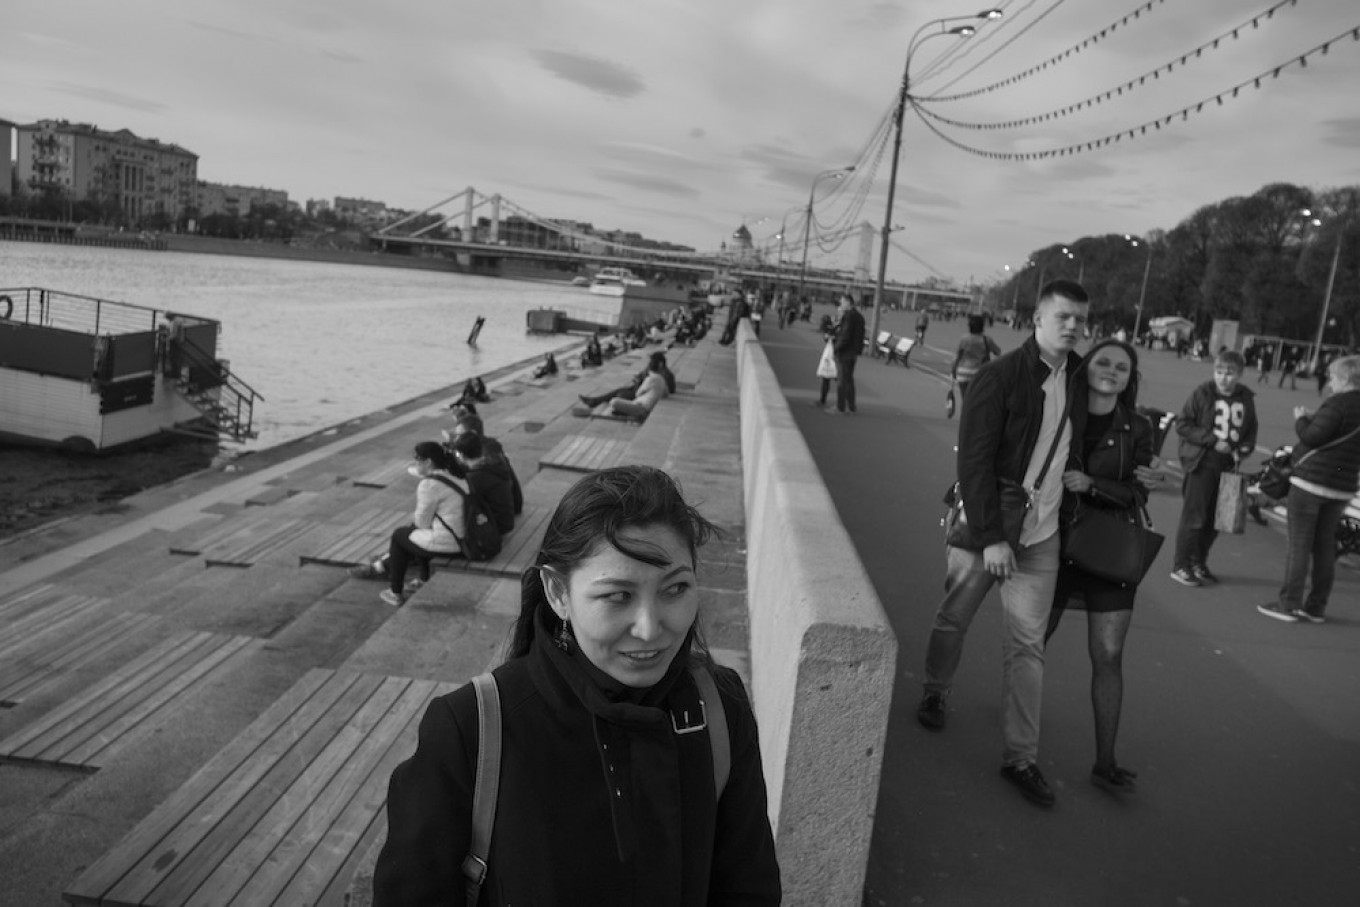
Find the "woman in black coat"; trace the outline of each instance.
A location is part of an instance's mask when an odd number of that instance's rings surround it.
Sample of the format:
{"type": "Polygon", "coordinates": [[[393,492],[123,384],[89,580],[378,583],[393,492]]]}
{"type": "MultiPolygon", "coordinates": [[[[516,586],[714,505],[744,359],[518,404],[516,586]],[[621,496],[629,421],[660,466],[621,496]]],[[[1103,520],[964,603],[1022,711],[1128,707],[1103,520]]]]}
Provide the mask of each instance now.
{"type": "MultiPolygon", "coordinates": [[[[1080,446],[1082,469],[1064,472],[1064,511],[1069,514],[1079,505],[1120,511],[1136,522],[1149,494],[1137,477],[1137,467],[1149,467],[1153,460],[1152,427],[1136,410],[1138,375],[1136,351],[1127,343],[1109,339],[1096,344],[1083,360],[1080,376],[1086,378],[1088,397],[1086,424],[1080,446]]],[[[1097,786],[1116,792],[1130,792],[1136,788],[1136,773],[1117,764],[1114,751],[1121,716],[1123,687],[1122,655],[1137,589],[1091,576],[1062,561],[1045,640],[1053,634],[1068,603],[1075,598],[1083,601],[1088,614],[1088,647],[1092,665],[1091,695],[1095,722],[1096,758],[1090,777],[1097,786]]]]}
{"type": "Polygon", "coordinates": [[[1292,450],[1294,465],[1287,500],[1289,546],[1286,560],[1284,584],[1276,600],[1257,607],[1262,614],[1286,622],[1305,621],[1322,624],[1334,580],[1336,552],[1335,532],[1360,483],[1360,355],[1335,358],[1327,369],[1333,392],[1314,413],[1302,406],[1294,407],[1295,428],[1301,442],[1292,450]],[[1306,597],[1304,593],[1310,570],[1312,585],[1306,597]]]}
{"type": "MultiPolygon", "coordinates": [[[[498,805],[480,900],[482,905],[778,905],[781,894],[754,717],[736,673],[715,666],[697,638],[698,596],[695,555],[713,527],[683,500],[671,477],[651,467],[631,466],[599,471],[579,481],[563,498],[547,527],[541,552],[522,580],[522,613],[514,628],[507,662],[493,671],[502,705],[502,753],[498,805]],[[706,671],[715,677],[728,743],[708,727],[719,711],[703,700],[694,672],[706,671]],[[715,764],[728,766],[720,788],[715,764]]],[[[479,712],[471,684],[432,702],[422,721],[416,753],[392,773],[388,799],[389,832],[375,871],[375,905],[465,904],[466,895],[460,867],[470,848],[479,712]]]]}

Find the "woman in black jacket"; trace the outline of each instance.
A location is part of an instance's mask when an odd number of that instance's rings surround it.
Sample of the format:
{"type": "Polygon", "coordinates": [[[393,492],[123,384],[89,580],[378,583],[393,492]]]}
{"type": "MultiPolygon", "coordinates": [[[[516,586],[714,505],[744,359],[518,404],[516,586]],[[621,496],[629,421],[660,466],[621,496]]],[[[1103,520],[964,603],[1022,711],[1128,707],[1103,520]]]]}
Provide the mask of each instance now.
{"type": "MultiPolygon", "coordinates": [[[[1138,370],[1137,352],[1127,343],[1111,339],[1096,344],[1084,359],[1079,374],[1087,384],[1087,414],[1081,445],[1081,470],[1067,470],[1063,476],[1065,489],[1064,510],[1068,513],[1082,505],[1121,511],[1134,521],[1146,504],[1148,492],[1135,476],[1137,466],[1149,467],[1153,459],[1152,427],[1136,410],[1138,370]]],[[[1114,753],[1122,706],[1122,655],[1137,589],[1094,577],[1063,561],[1060,566],[1056,592],[1046,636],[1051,637],[1071,599],[1082,600],[1088,613],[1088,647],[1092,665],[1091,695],[1095,722],[1096,758],[1091,774],[1093,784],[1114,792],[1130,792],[1136,787],[1136,773],[1117,764],[1114,753]]]]}
{"type": "MultiPolygon", "coordinates": [[[[713,527],[683,500],[672,478],[651,467],[629,466],[594,472],[567,492],[550,521],[536,563],[522,578],[522,612],[513,630],[506,662],[493,671],[502,705],[502,752],[498,802],[480,905],[627,905],[670,907],[779,904],[781,894],[754,717],[736,673],[715,666],[697,637],[696,553],[713,527]],[[707,671],[716,678],[719,703],[704,702],[695,673],[707,671]],[[710,738],[720,703],[727,735],[710,738]]],[[[460,865],[469,851],[479,723],[475,695],[471,684],[433,702],[422,720],[416,753],[392,773],[388,799],[389,831],[375,871],[375,905],[462,904],[467,896],[460,865]]]]}
{"type": "Polygon", "coordinates": [[[1291,454],[1295,465],[1287,498],[1289,548],[1286,560],[1285,581],[1277,600],[1257,607],[1262,614],[1285,622],[1306,621],[1322,624],[1334,579],[1336,551],[1336,528],[1360,485],[1360,355],[1336,358],[1327,369],[1333,392],[1313,414],[1304,406],[1295,407],[1295,428],[1300,440],[1291,454]],[[1305,599],[1304,590],[1312,560],[1312,586],[1305,599]]]}

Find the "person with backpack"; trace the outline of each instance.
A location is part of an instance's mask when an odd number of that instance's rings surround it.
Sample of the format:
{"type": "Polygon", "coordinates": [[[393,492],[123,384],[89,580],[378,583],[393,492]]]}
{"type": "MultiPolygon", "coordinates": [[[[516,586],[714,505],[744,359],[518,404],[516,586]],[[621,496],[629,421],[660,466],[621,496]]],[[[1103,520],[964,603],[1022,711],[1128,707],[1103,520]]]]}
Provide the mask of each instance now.
{"type": "Polygon", "coordinates": [[[409,595],[430,579],[430,559],[434,554],[457,555],[462,547],[452,528],[464,524],[464,497],[451,471],[453,467],[444,448],[436,442],[426,441],[415,445],[413,473],[420,478],[412,524],[393,530],[387,558],[388,588],[380,594],[381,602],[399,608],[409,595]],[[406,571],[413,561],[418,567],[419,577],[404,584],[406,571]]]}
{"type": "Polygon", "coordinates": [[[781,903],[781,885],[753,710],[737,673],[715,664],[700,635],[697,552],[715,528],[684,500],[672,477],[653,467],[624,465],[584,476],[563,497],[546,528],[534,565],[522,575],[521,613],[511,632],[504,664],[431,703],[422,719],[415,753],[391,774],[387,800],[388,832],[373,875],[375,907],[414,904],[672,905],[682,907],[738,903],[755,907],[781,903]]]}
{"type": "Polygon", "coordinates": [[[503,535],[513,531],[517,511],[514,491],[516,484],[514,473],[507,459],[490,456],[484,448],[484,440],[480,434],[472,431],[465,431],[454,437],[451,447],[469,487],[485,504],[499,532],[503,535]]]}
{"type": "Polygon", "coordinates": [[[951,370],[951,374],[958,386],[960,401],[966,396],[967,387],[980,368],[995,356],[1000,356],[1002,351],[995,341],[984,333],[985,319],[981,314],[968,315],[968,332],[960,339],[955,360],[951,370]]]}

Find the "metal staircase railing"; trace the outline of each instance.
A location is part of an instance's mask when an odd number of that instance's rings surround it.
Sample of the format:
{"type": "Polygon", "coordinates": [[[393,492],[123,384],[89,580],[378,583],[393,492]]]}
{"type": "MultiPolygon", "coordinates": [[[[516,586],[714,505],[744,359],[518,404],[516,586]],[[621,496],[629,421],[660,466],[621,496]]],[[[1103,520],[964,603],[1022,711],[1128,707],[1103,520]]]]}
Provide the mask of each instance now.
{"type": "Polygon", "coordinates": [[[216,359],[192,342],[183,338],[172,339],[172,355],[178,354],[179,367],[176,383],[183,397],[195,406],[204,416],[211,432],[226,435],[239,442],[255,438],[259,434],[252,428],[254,402],[265,398],[230,371],[224,362],[216,359]]]}

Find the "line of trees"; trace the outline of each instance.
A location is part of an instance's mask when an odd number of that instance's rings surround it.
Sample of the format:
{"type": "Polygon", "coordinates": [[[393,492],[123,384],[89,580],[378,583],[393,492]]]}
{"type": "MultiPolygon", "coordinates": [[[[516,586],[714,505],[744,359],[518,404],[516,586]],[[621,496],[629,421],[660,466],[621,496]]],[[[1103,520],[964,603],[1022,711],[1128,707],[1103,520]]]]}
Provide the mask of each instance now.
{"type": "Polygon", "coordinates": [[[1014,309],[1023,318],[1031,314],[1040,283],[1060,277],[1080,279],[1092,296],[1092,319],[1103,332],[1133,328],[1146,273],[1146,290],[1140,332],[1154,316],[1180,315],[1194,322],[1199,334],[1206,337],[1214,319],[1238,320],[1241,333],[1279,336],[1311,343],[1315,338],[1329,281],[1332,285],[1324,343],[1360,346],[1360,187],[1353,186],[1316,191],[1286,183],[1274,183],[1249,196],[1231,198],[1200,208],[1170,231],[1155,231],[1144,238],[1110,234],[1034,250],[1026,267],[989,291],[988,305],[997,310],[1014,309]]]}

